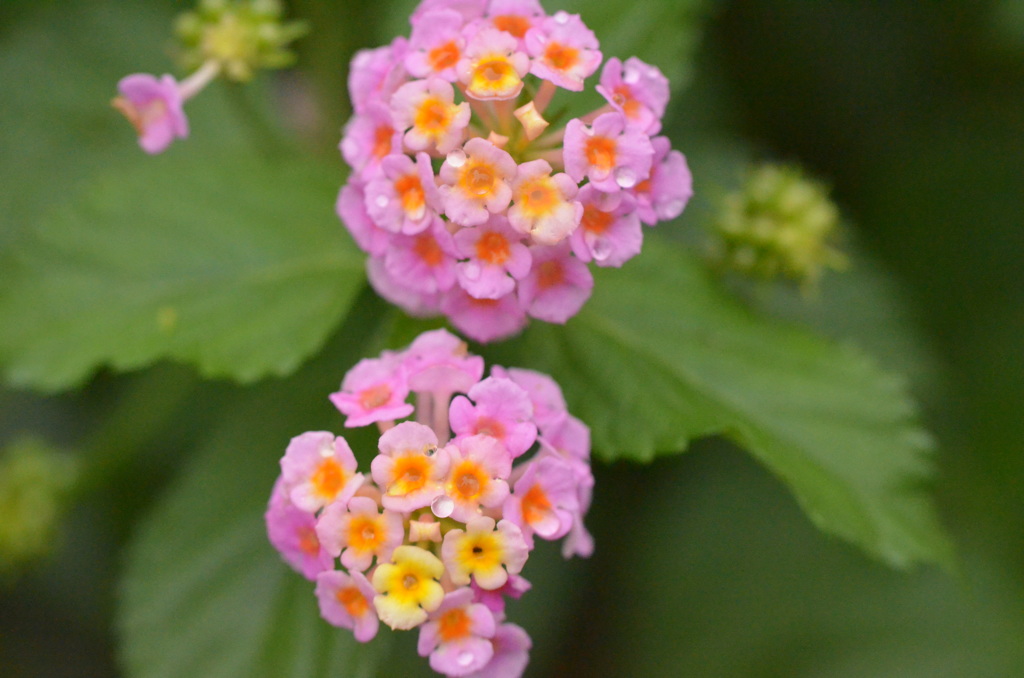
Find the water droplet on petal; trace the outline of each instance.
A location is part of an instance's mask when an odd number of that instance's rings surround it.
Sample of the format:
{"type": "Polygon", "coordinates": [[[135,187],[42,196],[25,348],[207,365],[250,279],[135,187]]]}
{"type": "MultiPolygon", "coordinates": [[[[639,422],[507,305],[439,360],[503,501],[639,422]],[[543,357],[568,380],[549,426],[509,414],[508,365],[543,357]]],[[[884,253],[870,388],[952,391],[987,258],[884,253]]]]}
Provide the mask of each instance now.
{"type": "Polygon", "coordinates": [[[616,183],[622,188],[628,189],[636,185],[637,181],[637,173],[632,169],[628,167],[621,167],[616,169],[614,173],[616,183]]]}
{"type": "Polygon", "coordinates": [[[663,219],[672,219],[678,216],[682,213],[685,206],[684,202],[680,200],[672,200],[663,205],[659,216],[663,219]]]}
{"type": "Polygon", "coordinates": [[[638,70],[631,68],[627,68],[623,74],[623,82],[631,85],[636,84],[640,79],[640,74],[638,70]]]}
{"type": "Polygon", "coordinates": [[[452,168],[459,168],[465,164],[467,157],[464,151],[457,149],[450,152],[446,157],[446,161],[452,168]]]}
{"type": "Polygon", "coordinates": [[[563,11],[558,11],[553,18],[556,23],[565,25],[569,20],[570,16],[567,12],[563,11]]]}
{"type": "Polygon", "coordinates": [[[375,200],[376,205],[380,208],[386,208],[389,203],[389,199],[384,195],[378,195],[375,200]]]}
{"type": "Polygon", "coordinates": [[[474,660],[474,656],[471,652],[465,651],[458,654],[456,659],[456,663],[463,667],[468,667],[474,660]]]}
{"type": "Polygon", "coordinates": [[[333,443],[329,442],[325,442],[319,447],[319,452],[320,456],[324,458],[328,458],[334,456],[334,448],[333,443]]]}
{"type": "Polygon", "coordinates": [[[606,239],[602,238],[592,243],[591,252],[594,260],[599,262],[608,259],[614,249],[606,239]]]}
{"type": "Polygon", "coordinates": [[[464,264],[462,271],[465,277],[470,280],[479,280],[481,273],[481,267],[474,261],[469,261],[464,264]]]}
{"type": "Polygon", "coordinates": [[[449,497],[445,495],[441,495],[434,499],[431,504],[431,510],[434,515],[439,518],[446,518],[450,516],[454,509],[454,501],[449,497]]]}

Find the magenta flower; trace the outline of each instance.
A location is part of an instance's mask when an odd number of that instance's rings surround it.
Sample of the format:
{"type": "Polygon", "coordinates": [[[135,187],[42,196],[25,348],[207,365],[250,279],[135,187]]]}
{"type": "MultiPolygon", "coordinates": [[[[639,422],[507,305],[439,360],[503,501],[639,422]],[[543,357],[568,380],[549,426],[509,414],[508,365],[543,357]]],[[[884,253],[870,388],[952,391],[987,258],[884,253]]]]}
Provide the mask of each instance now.
{"type": "Polygon", "coordinates": [[[149,154],[162,153],[176,138],[186,138],[189,133],[188,122],[183,110],[184,100],[177,81],[171,75],[165,75],[160,78],[147,74],[135,74],[124,77],[117,85],[121,96],[114,99],[113,104],[135,127],[139,137],[139,146],[149,154]]]}

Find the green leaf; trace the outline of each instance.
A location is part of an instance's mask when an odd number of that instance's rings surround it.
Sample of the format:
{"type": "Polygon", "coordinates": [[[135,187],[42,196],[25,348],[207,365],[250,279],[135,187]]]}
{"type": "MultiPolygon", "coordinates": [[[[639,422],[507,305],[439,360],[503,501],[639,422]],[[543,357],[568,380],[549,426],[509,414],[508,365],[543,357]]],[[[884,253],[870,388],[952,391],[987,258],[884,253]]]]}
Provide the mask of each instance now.
{"type": "Polygon", "coordinates": [[[257,156],[196,149],[194,153],[139,158],[133,166],[98,177],[80,199],[28,231],[0,260],[4,275],[0,285],[0,363],[11,383],[47,389],[66,388],[80,383],[101,365],[129,371],[166,357],[195,364],[204,375],[232,377],[242,381],[289,373],[305,358],[316,351],[344,313],[363,280],[361,259],[331,210],[340,179],[331,169],[290,159],[277,165],[257,156]]]}
{"type": "Polygon", "coordinates": [[[512,356],[498,356],[507,364],[529,365],[551,373],[565,389],[571,410],[591,427],[596,454],[607,460],[622,458],[649,461],[657,455],[681,452],[696,437],[721,434],[740,444],[788,485],[805,511],[819,527],[851,541],[890,563],[903,566],[918,561],[950,561],[950,546],[939,525],[923,484],[930,475],[930,438],[916,423],[914,409],[901,380],[885,373],[854,347],[829,342],[806,330],[774,322],[747,309],[722,292],[694,256],[651,237],[642,255],[621,269],[598,273],[593,299],[564,328],[534,323],[512,356]]]}

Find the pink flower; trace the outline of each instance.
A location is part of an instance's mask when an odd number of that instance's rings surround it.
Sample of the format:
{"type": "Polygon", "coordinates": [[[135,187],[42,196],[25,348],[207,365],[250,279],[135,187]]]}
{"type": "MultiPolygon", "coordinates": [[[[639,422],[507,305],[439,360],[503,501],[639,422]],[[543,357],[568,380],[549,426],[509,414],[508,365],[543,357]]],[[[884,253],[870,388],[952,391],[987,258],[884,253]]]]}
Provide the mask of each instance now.
{"type": "Polygon", "coordinates": [[[449,154],[440,170],[441,185],[440,190],[444,199],[445,213],[452,221],[464,226],[475,226],[485,223],[491,214],[504,211],[510,203],[512,193],[510,185],[516,174],[517,165],[510,155],[490,142],[480,138],[473,138],[466,142],[462,150],[449,154]]]}
{"type": "Polygon", "coordinates": [[[522,475],[515,484],[513,492],[505,504],[503,512],[507,519],[519,526],[528,546],[533,548],[533,534],[549,541],[560,538],[568,533],[574,522],[575,513],[580,508],[576,487],[576,477],[571,466],[556,455],[544,455],[528,462],[522,475]]]}
{"type": "Polygon", "coordinates": [[[523,455],[536,440],[537,430],[532,420],[533,408],[527,392],[510,380],[490,377],[471,388],[467,397],[458,396],[452,400],[449,415],[452,429],[458,436],[488,435],[500,441],[514,458],[523,455]]]}
{"type": "Polygon", "coordinates": [[[357,427],[376,422],[393,420],[407,416],[413,411],[413,406],[405,402],[409,392],[400,360],[397,355],[389,354],[377,359],[363,359],[346,374],[341,385],[341,390],[329,396],[331,401],[347,418],[345,423],[346,427],[357,427]]]}
{"type": "Polygon", "coordinates": [[[624,64],[618,58],[610,58],[605,64],[597,90],[614,108],[625,116],[628,124],[635,127],[648,134],[655,134],[660,130],[662,118],[669,99],[669,82],[658,67],[647,64],[636,57],[630,57],[624,64]]]}
{"type": "Polygon", "coordinates": [[[414,151],[435,150],[441,154],[450,152],[461,144],[470,116],[469,103],[454,104],[454,91],[451,84],[441,78],[433,77],[427,80],[418,80],[407,83],[397,90],[391,100],[392,116],[397,129],[404,132],[403,140],[406,146],[414,151]]]}
{"type": "Polygon", "coordinates": [[[458,281],[462,288],[473,297],[483,299],[498,299],[507,295],[515,290],[515,280],[523,277],[530,271],[531,259],[529,248],[521,242],[521,235],[512,229],[504,217],[493,214],[486,223],[476,228],[460,230],[454,237],[456,247],[460,256],[467,259],[457,264],[456,268],[458,281]]]}
{"type": "Polygon", "coordinates": [[[523,88],[523,79],[530,67],[530,60],[526,53],[519,51],[519,44],[516,38],[505,32],[490,28],[481,28],[472,38],[466,48],[464,57],[458,62],[456,69],[460,82],[464,84],[467,96],[479,100],[507,100],[515,98],[523,88]]]}
{"type": "Polygon", "coordinates": [[[693,194],[692,178],[684,156],[679,151],[671,150],[670,141],[665,137],[657,137],[652,140],[654,151],[654,159],[648,179],[637,184],[633,191],[637,201],[637,213],[644,224],[653,225],[661,221],[673,219],[680,215],[693,194]]]}
{"type": "Polygon", "coordinates": [[[476,299],[460,287],[456,286],[447,292],[441,300],[441,311],[450,318],[453,325],[459,330],[476,341],[487,342],[508,337],[520,331],[526,325],[527,319],[514,291],[498,299],[476,299]]]}
{"type": "Polygon", "coordinates": [[[532,249],[534,265],[529,275],[520,282],[518,294],[521,304],[530,316],[553,323],[563,323],[576,314],[589,297],[593,287],[593,277],[585,264],[571,255],[569,244],[565,242],[553,247],[536,247],[532,249]]]}
{"type": "Polygon", "coordinates": [[[526,35],[525,40],[528,52],[533,59],[531,69],[532,73],[561,87],[574,91],[582,91],[584,79],[594,73],[600,65],[602,57],[596,37],[583,23],[579,16],[561,11],[543,21],[540,27],[531,29],[526,35]]]}
{"type": "Polygon", "coordinates": [[[414,19],[409,45],[410,49],[405,58],[405,64],[410,73],[417,78],[436,76],[452,83],[457,79],[455,66],[462,57],[465,43],[462,33],[464,18],[457,12],[447,8],[423,13],[414,19]]]}
{"type": "Polygon", "coordinates": [[[422,333],[402,355],[408,376],[410,388],[417,392],[437,392],[449,395],[456,392],[466,392],[482,378],[484,366],[482,357],[469,355],[466,344],[456,336],[443,329],[422,333]]]}
{"type": "Polygon", "coordinates": [[[401,516],[389,511],[379,512],[377,502],[366,496],[355,496],[346,503],[336,502],[328,505],[317,519],[316,532],[321,544],[334,558],[340,555],[342,565],[352,571],[365,571],[371,566],[374,556],[379,563],[389,560],[393,551],[403,542],[404,530],[401,516]]]}
{"type": "Polygon", "coordinates": [[[363,475],[356,473],[357,463],[346,439],[328,432],[306,432],[292,439],[280,463],[284,488],[293,504],[300,509],[312,513],[334,501],[345,502],[352,496],[362,483],[363,475]]]}
{"type": "Polygon", "coordinates": [[[511,472],[512,457],[503,445],[496,439],[485,435],[476,435],[456,440],[448,449],[450,458],[449,474],[445,484],[445,495],[452,503],[449,515],[438,515],[442,518],[449,517],[465,523],[481,515],[481,507],[494,508],[501,505],[509,495],[507,480],[511,472]]]}
{"type": "Polygon", "coordinates": [[[372,255],[381,255],[387,250],[390,237],[389,232],[383,229],[371,219],[365,208],[365,200],[364,187],[360,182],[351,181],[344,185],[339,194],[336,204],[336,212],[360,249],[372,255]]]}
{"type": "Polygon", "coordinates": [[[117,85],[121,96],[114,99],[113,104],[134,126],[139,136],[139,146],[149,154],[160,154],[177,138],[185,138],[189,135],[188,122],[183,110],[183,98],[177,82],[171,75],[165,75],[160,78],[147,74],[132,74],[121,79],[117,85]]]}
{"type": "Polygon", "coordinates": [[[313,513],[300,509],[292,504],[284,487],[283,479],[279,477],[274,486],[265,516],[268,540],[290,567],[309,580],[314,580],[318,573],[333,568],[333,558],[320,543],[315,531],[316,518],[313,513]]]}
{"type": "Polygon", "coordinates": [[[566,403],[560,387],[550,376],[531,370],[519,368],[503,368],[495,365],[490,372],[493,377],[509,379],[522,388],[528,395],[533,408],[533,419],[539,430],[543,432],[561,424],[568,416],[566,403]]]}
{"type": "Polygon", "coordinates": [[[529,662],[529,651],[532,647],[532,642],[525,630],[515,624],[508,623],[498,626],[492,639],[493,655],[491,661],[478,671],[468,675],[466,678],[521,678],[529,662]]]}
{"type": "Polygon", "coordinates": [[[402,422],[384,433],[379,440],[379,454],[371,463],[372,478],[383,492],[381,502],[386,509],[404,513],[429,506],[435,498],[443,494],[443,485],[450,464],[448,453],[444,448],[438,448],[436,435],[431,428],[415,422],[402,422]]]}
{"type": "Polygon", "coordinates": [[[361,572],[354,572],[350,575],[337,570],[328,570],[317,574],[315,593],[317,597],[322,617],[334,626],[353,630],[356,640],[364,643],[374,639],[379,627],[379,622],[372,600],[376,593],[371,584],[361,572]]]}
{"type": "Polygon", "coordinates": [[[351,63],[348,80],[349,93],[353,108],[358,115],[364,113],[371,102],[388,99],[406,78],[402,62],[408,50],[408,43],[404,38],[398,37],[389,45],[370,50],[366,49],[357,52],[351,63]]]}
{"type": "Polygon", "coordinates": [[[350,119],[344,128],[342,140],[339,147],[346,162],[366,178],[372,177],[379,168],[382,160],[389,155],[401,152],[402,134],[393,121],[391,109],[379,101],[369,101],[363,106],[363,110],[350,119]]]}
{"type": "Polygon", "coordinates": [[[525,37],[529,30],[535,26],[539,25],[545,16],[544,10],[538,0],[491,0],[487,12],[490,25],[515,37],[519,42],[520,48],[525,50],[525,37]]]}
{"type": "Polygon", "coordinates": [[[403,153],[390,155],[381,160],[381,176],[368,182],[365,190],[366,210],[373,223],[388,231],[413,235],[424,230],[430,225],[442,207],[429,157],[426,153],[418,153],[415,162],[403,153]]]}
{"type": "Polygon", "coordinates": [[[458,256],[454,241],[441,219],[435,215],[430,218],[429,227],[413,235],[403,235],[394,237],[384,256],[384,267],[391,280],[414,293],[418,292],[430,295],[450,289],[456,283],[456,268],[458,256]]]}
{"type": "Polygon", "coordinates": [[[572,249],[577,258],[584,262],[593,261],[596,265],[606,267],[618,267],[640,252],[643,240],[642,226],[636,210],[636,199],[628,192],[607,193],[600,191],[590,184],[580,189],[578,197],[583,206],[580,228],[573,232],[570,240],[572,249]]]}
{"type": "Polygon", "coordinates": [[[567,174],[561,173],[551,176],[552,168],[545,160],[539,159],[520,164],[515,180],[512,185],[513,205],[508,211],[508,221],[519,232],[532,237],[533,242],[544,245],[554,245],[563,240],[579,226],[584,207],[578,202],[572,200],[577,196],[577,185],[567,174]]]}
{"type": "Polygon", "coordinates": [[[570,120],[566,127],[564,156],[566,171],[576,182],[588,178],[594,187],[605,192],[615,192],[623,188],[631,188],[649,176],[654,150],[648,136],[640,131],[626,126],[624,116],[617,112],[609,112],[596,117],[592,126],[588,126],[578,119],[570,120]]]}
{"type": "Polygon", "coordinates": [[[496,628],[494,616],[486,606],[473,602],[473,591],[468,588],[459,588],[447,594],[439,607],[429,615],[428,621],[421,627],[417,649],[420,656],[429,656],[431,669],[447,676],[463,676],[481,669],[489,663],[493,655],[493,647],[489,639],[494,635],[496,628]]]}

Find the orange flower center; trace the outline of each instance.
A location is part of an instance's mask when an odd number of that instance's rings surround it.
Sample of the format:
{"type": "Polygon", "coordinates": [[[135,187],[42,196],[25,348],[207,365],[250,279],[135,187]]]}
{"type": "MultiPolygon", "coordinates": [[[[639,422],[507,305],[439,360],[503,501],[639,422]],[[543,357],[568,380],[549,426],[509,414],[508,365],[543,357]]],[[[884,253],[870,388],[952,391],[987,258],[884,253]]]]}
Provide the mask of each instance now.
{"type": "Polygon", "coordinates": [[[579,50],[570,46],[566,46],[556,42],[550,42],[545,51],[544,58],[549,65],[556,70],[564,71],[570,69],[578,63],[579,59],[579,50]]]}
{"type": "Polygon", "coordinates": [[[616,165],[616,144],[615,140],[604,137],[592,137],[587,139],[585,147],[585,152],[588,162],[593,166],[606,172],[610,171],[616,165]]]}
{"type": "Polygon", "coordinates": [[[601,211],[592,205],[585,205],[583,215],[581,221],[581,225],[586,231],[599,235],[604,233],[610,226],[614,219],[613,214],[608,212],[601,211]]]}
{"type": "Polygon", "coordinates": [[[523,210],[531,216],[540,216],[548,214],[561,203],[560,193],[550,177],[545,175],[527,181],[520,188],[518,201],[523,210]]]}
{"type": "Polygon", "coordinates": [[[417,216],[421,216],[425,205],[425,193],[419,177],[415,174],[407,174],[395,181],[394,187],[400,198],[402,206],[405,212],[417,216]]]}
{"type": "Polygon", "coordinates": [[[356,516],[349,522],[348,537],[348,542],[351,547],[358,551],[374,551],[379,546],[383,536],[379,531],[378,521],[374,516],[356,516]]]}
{"type": "Polygon", "coordinates": [[[500,439],[504,437],[506,433],[505,428],[502,423],[492,418],[484,416],[479,418],[476,423],[474,433],[477,434],[488,435],[492,437],[500,439]]]}
{"type": "Polygon", "coordinates": [[[565,280],[564,268],[560,262],[552,260],[541,263],[538,270],[538,286],[543,290],[545,290],[563,284],[565,280]]]}
{"type": "Polygon", "coordinates": [[[491,193],[496,182],[495,172],[489,164],[481,161],[471,161],[460,174],[459,181],[459,186],[465,193],[478,198],[483,198],[491,193]]]}
{"type": "Polygon", "coordinates": [[[431,67],[434,71],[440,71],[454,66],[458,61],[461,55],[459,48],[454,41],[451,41],[433,49],[428,53],[428,57],[431,67]]]}
{"type": "Polygon", "coordinates": [[[390,153],[392,146],[392,140],[394,133],[394,129],[387,125],[380,125],[375,129],[373,156],[378,160],[386,156],[390,153]]]}
{"type": "Polygon", "coordinates": [[[552,505],[549,498],[539,484],[534,484],[523,497],[521,503],[521,509],[523,518],[526,523],[530,525],[540,521],[551,511],[552,505]]]}
{"type": "Polygon", "coordinates": [[[445,643],[464,638],[470,635],[471,627],[471,619],[464,609],[460,608],[456,608],[445,612],[439,619],[438,632],[442,642],[445,643]]]}
{"type": "Polygon", "coordinates": [[[413,245],[413,250],[416,255],[429,266],[434,267],[440,265],[443,260],[443,253],[435,238],[430,233],[423,233],[416,238],[413,245]]]}
{"type": "Polygon", "coordinates": [[[313,475],[311,479],[315,492],[322,497],[334,498],[345,484],[345,473],[337,460],[332,457],[324,460],[319,466],[313,475]]]}
{"type": "Polygon", "coordinates": [[[313,527],[303,527],[298,530],[299,549],[308,556],[314,557],[318,555],[320,550],[320,544],[313,527]]]}
{"type": "Polygon", "coordinates": [[[359,396],[359,402],[362,407],[367,410],[372,410],[382,406],[390,400],[392,394],[390,387],[386,384],[379,384],[360,391],[359,396]]]}
{"type": "Polygon", "coordinates": [[[420,455],[397,457],[393,469],[394,480],[388,494],[396,494],[404,495],[421,489],[426,485],[429,475],[429,459],[420,455]]]}
{"type": "Polygon", "coordinates": [[[416,112],[414,120],[414,126],[423,133],[436,135],[444,132],[451,123],[451,107],[444,101],[436,97],[427,97],[420,105],[416,112]]]}
{"type": "Polygon", "coordinates": [[[621,85],[613,90],[612,101],[622,107],[626,116],[630,118],[636,118],[640,112],[641,106],[640,102],[633,98],[630,88],[626,85],[621,85]]]}
{"type": "Polygon", "coordinates": [[[507,238],[499,233],[490,231],[483,234],[478,240],[476,244],[476,255],[479,260],[492,264],[499,265],[507,261],[510,256],[510,248],[507,238]]]}
{"type": "Polygon", "coordinates": [[[492,22],[496,29],[509,33],[517,38],[522,39],[531,26],[530,21],[525,17],[517,15],[502,15],[493,17],[492,22]]]}
{"type": "Polygon", "coordinates": [[[486,485],[488,480],[487,476],[477,464],[471,461],[463,461],[453,475],[454,479],[453,488],[461,500],[466,501],[475,499],[481,494],[486,485]]]}
{"type": "Polygon", "coordinates": [[[343,587],[336,592],[336,598],[339,602],[353,618],[361,617],[367,612],[369,607],[368,602],[356,586],[343,587]]]}

